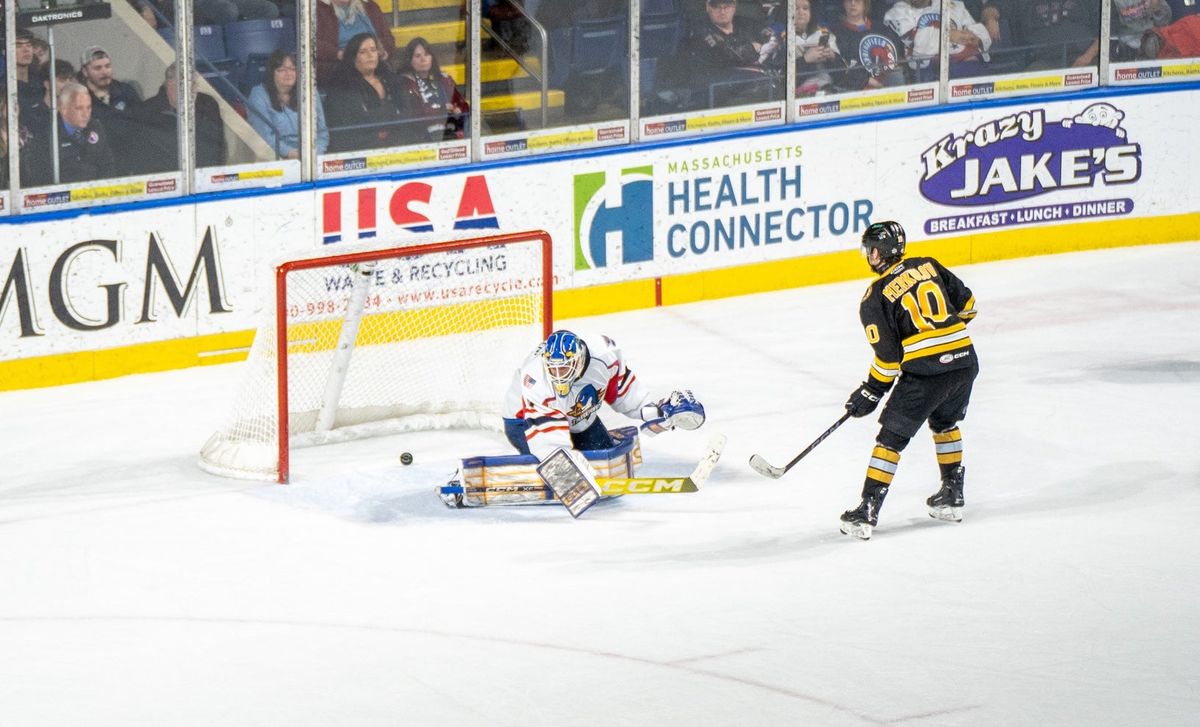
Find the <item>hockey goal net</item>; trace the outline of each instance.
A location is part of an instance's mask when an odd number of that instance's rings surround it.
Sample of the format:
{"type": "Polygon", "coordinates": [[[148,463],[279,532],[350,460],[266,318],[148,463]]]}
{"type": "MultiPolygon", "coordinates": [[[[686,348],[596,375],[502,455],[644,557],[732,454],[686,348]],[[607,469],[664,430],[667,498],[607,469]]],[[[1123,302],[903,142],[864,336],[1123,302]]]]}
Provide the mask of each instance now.
{"type": "Polygon", "coordinates": [[[500,427],[500,404],[513,372],[531,349],[552,331],[552,241],[546,232],[534,231],[410,246],[360,251],[284,262],[275,268],[273,304],[265,306],[270,319],[257,332],[229,418],[201,449],[200,464],[207,471],[225,476],[288,482],[290,447],[420,429],[500,427]]]}

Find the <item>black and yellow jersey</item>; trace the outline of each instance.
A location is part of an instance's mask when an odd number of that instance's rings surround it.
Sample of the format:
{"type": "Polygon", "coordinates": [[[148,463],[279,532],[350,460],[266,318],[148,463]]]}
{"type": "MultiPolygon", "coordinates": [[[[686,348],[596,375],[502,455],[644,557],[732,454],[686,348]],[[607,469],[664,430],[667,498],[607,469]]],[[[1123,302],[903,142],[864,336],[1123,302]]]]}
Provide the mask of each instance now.
{"type": "Polygon", "coordinates": [[[889,268],[867,289],[860,306],[860,318],[876,356],[866,381],[874,387],[886,392],[901,370],[918,375],[933,375],[974,365],[975,352],[965,326],[975,315],[973,295],[961,280],[933,258],[915,257],[902,260],[889,268]]]}

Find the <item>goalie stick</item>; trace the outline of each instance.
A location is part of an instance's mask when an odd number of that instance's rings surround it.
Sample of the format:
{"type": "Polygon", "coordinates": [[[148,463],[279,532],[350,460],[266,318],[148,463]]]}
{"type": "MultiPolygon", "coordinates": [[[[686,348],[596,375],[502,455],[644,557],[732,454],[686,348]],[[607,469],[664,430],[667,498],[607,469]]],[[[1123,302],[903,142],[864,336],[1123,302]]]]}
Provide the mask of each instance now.
{"type": "Polygon", "coordinates": [[[851,417],[850,411],[846,413],[827,429],[794,458],[782,467],[777,467],[770,464],[759,454],[752,455],[749,461],[750,467],[763,476],[773,479],[778,479],[784,475],[839,427],[851,417]]]}

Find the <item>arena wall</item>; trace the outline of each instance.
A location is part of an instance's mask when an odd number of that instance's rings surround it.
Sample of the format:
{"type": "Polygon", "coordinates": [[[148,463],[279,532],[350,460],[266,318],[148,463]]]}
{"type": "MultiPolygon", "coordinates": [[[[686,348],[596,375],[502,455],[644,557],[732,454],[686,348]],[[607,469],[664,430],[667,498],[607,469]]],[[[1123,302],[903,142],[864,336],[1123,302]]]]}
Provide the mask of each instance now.
{"type": "MultiPolygon", "coordinates": [[[[856,248],[868,219],[897,218],[908,228],[913,252],[936,254],[950,265],[1070,251],[1191,240],[1200,238],[1200,213],[1191,179],[1200,162],[1194,129],[1200,86],[1106,89],[1075,94],[946,107],[539,158],[176,201],[0,219],[0,390],[53,385],[243,359],[269,299],[273,262],[363,244],[396,245],[527,229],[546,229],[555,240],[556,319],[868,277],[856,248]]],[[[465,266],[459,270],[412,272],[449,290],[478,283],[481,273],[465,266]]]]}

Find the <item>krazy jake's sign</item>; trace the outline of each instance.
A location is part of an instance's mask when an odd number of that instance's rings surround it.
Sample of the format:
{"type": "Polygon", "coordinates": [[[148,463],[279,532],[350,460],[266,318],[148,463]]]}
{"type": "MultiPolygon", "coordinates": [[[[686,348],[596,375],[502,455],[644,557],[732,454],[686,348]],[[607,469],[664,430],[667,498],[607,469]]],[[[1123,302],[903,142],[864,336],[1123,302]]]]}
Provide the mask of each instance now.
{"type": "Polygon", "coordinates": [[[1048,120],[1043,109],[1026,110],[993,120],[961,133],[947,135],[925,150],[921,156],[923,171],[919,186],[921,194],[928,200],[942,205],[969,206],[995,205],[1021,200],[1059,190],[1091,187],[1097,184],[1116,185],[1135,182],[1141,175],[1141,146],[1129,139],[1121,124],[1125,114],[1109,103],[1094,103],[1079,114],[1055,121],[1048,120]]]}

